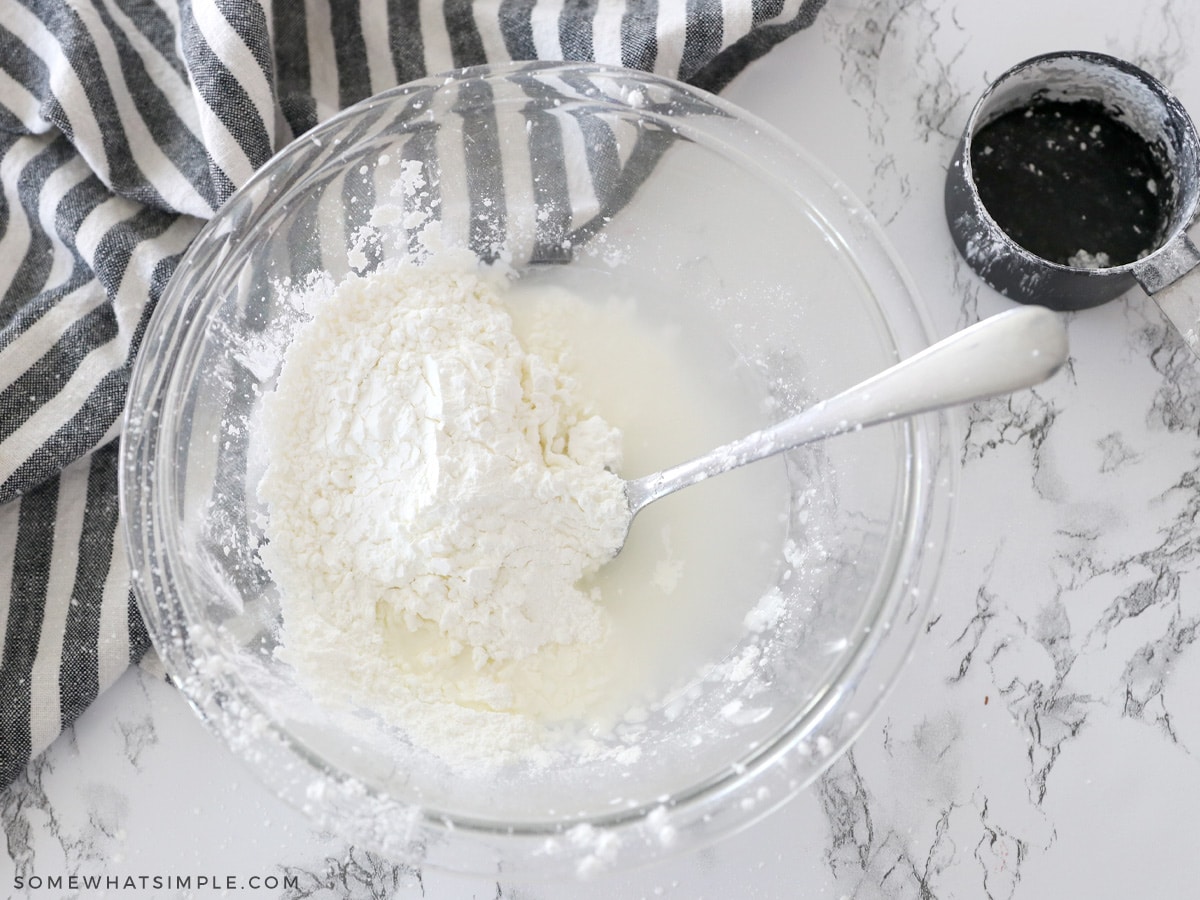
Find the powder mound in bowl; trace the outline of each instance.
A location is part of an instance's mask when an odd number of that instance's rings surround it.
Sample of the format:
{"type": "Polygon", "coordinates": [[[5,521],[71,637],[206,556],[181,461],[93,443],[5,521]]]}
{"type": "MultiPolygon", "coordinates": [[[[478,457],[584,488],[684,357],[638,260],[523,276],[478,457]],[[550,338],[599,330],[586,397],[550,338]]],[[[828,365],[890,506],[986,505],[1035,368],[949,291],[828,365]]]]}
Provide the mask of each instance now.
{"type": "Polygon", "coordinates": [[[405,700],[442,701],[505,711],[522,702],[500,671],[535,656],[562,657],[565,648],[599,643],[608,633],[607,613],[587,581],[621,547],[629,520],[621,481],[612,471],[621,463],[621,435],[587,403],[565,363],[570,351],[551,321],[563,311],[548,308],[521,344],[504,301],[505,275],[452,259],[405,265],[310,291],[308,320],[288,348],[275,390],[264,398],[262,415],[268,463],[258,491],[270,510],[263,556],[284,597],[285,653],[315,682],[348,680],[357,703],[386,710],[405,700]]]}

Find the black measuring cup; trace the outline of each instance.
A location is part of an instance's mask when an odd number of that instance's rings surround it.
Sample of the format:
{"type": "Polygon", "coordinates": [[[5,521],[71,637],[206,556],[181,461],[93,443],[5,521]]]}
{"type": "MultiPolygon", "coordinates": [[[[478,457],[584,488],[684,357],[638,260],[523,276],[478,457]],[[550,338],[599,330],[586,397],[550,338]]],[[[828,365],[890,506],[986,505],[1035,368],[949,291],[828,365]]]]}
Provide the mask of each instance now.
{"type": "Polygon", "coordinates": [[[1200,203],[1200,141],[1185,108],[1157,79],[1126,61],[1095,52],[1073,51],[1041,55],[1017,64],[994,81],[975,104],[948,171],[944,206],[952,237],[963,258],[986,283],[1014,300],[1065,310],[1085,309],[1111,300],[1138,285],[1152,296],[1192,349],[1200,356],[1200,279],[1182,278],[1200,264],[1200,252],[1187,235],[1200,203]]]}

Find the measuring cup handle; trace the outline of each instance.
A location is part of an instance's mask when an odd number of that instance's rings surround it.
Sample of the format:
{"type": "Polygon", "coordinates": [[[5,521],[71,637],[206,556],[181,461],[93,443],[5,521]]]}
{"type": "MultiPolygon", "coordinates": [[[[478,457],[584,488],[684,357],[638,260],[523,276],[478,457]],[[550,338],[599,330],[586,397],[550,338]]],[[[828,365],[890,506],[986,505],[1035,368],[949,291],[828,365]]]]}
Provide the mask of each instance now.
{"type": "Polygon", "coordinates": [[[1135,278],[1156,303],[1193,352],[1200,358],[1200,280],[1183,278],[1200,264],[1200,251],[1186,233],[1182,232],[1157,252],[1134,265],[1133,272],[1135,278]]]}

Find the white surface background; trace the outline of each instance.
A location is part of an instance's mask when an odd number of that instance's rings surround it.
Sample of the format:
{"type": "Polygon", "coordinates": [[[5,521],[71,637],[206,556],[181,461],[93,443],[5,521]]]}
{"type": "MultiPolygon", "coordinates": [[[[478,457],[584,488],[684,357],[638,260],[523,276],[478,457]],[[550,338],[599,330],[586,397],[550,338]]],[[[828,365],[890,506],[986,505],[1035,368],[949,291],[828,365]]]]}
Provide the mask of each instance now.
{"type": "MultiPolygon", "coordinates": [[[[933,617],[898,688],[856,746],[817,785],[759,824],[704,851],[581,884],[499,884],[391,864],[319,832],[261,788],[202,726],[172,687],[132,670],[0,798],[0,895],[15,894],[14,878],[78,873],[296,876],[300,888],[286,896],[441,898],[1019,898],[1193,898],[1200,837],[1200,647],[1200,524],[1200,368],[1149,301],[1137,292],[1106,306],[1071,315],[1072,365],[1043,388],[972,408],[963,440],[958,520],[933,617]]],[[[1200,9],[1189,0],[1133,4],[1109,0],[831,0],[815,24],[752,65],[724,94],[783,130],[866,200],[909,267],[941,335],[1011,305],[978,281],[955,254],[941,213],[944,172],[972,103],[992,78],[1017,61],[1050,50],[1093,49],[1124,57],[1165,80],[1190,110],[1200,111],[1200,44],[1200,9]]],[[[280,896],[282,891],[242,889],[235,896],[280,896]]],[[[155,896],[155,892],[120,890],[109,897],[155,896]]],[[[41,889],[28,896],[70,896],[70,891],[41,889]]]]}

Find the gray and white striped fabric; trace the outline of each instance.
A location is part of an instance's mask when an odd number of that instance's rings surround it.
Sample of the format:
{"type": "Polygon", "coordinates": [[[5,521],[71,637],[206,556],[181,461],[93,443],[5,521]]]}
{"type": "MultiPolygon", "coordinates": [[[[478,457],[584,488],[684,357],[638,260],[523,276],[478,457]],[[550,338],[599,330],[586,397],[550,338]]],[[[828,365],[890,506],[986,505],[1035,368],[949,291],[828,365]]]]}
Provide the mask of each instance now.
{"type": "Polygon", "coordinates": [[[130,369],[149,316],[181,256],[205,220],[278,149],[333,113],[388,87],[451,68],[514,59],[591,60],[658,72],[717,92],[748,62],[814,20],[822,0],[274,0],[0,0],[0,788],[7,784],[150,645],[132,597],[116,498],[119,429],[130,369]]]}

